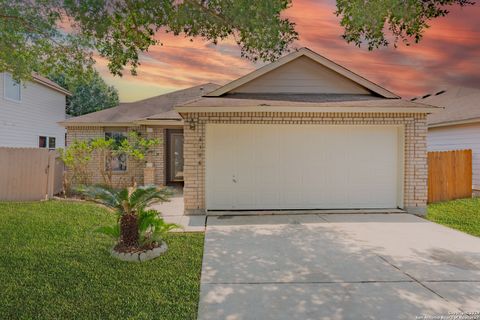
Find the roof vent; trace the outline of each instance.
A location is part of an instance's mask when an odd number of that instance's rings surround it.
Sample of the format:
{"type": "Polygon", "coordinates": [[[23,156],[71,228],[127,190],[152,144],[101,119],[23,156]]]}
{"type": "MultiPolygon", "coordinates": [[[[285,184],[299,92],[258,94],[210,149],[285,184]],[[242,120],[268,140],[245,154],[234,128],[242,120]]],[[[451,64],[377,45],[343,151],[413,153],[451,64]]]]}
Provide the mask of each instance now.
{"type": "Polygon", "coordinates": [[[427,94],[423,96],[422,95],[422,99],[423,99],[427,98],[431,96],[431,94],[427,94]]]}
{"type": "Polygon", "coordinates": [[[435,94],[437,96],[442,94],[446,92],[446,90],[442,90],[438,92],[435,94]]]}

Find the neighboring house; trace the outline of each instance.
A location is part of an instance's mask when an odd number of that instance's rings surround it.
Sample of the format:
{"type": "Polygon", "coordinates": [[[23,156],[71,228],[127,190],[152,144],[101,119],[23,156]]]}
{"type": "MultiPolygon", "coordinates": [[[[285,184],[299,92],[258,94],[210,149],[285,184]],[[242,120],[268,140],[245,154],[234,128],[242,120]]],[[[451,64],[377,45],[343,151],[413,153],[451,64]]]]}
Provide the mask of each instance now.
{"type": "MultiPolygon", "coordinates": [[[[245,210],[365,209],[384,209],[401,208],[413,213],[425,214],[427,197],[426,116],[438,108],[400,99],[398,96],[306,48],[305,47],[224,86],[204,85],[203,93],[196,87],[72,119],[65,121],[69,139],[82,139],[131,130],[138,130],[150,136],[163,138],[163,142],[154,153],[153,164],[144,169],[143,183],[164,184],[176,179],[184,181],[184,200],[186,214],[204,214],[208,211],[245,210]],[[194,100],[181,102],[187,92],[194,100]],[[151,169],[156,177],[151,178],[151,169]]],[[[142,175],[142,169],[127,164],[125,172],[118,175],[142,175]]]]}
{"type": "Polygon", "coordinates": [[[35,147],[48,148],[65,147],[65,129],[57,123],[65,119],[66,96],[71,94],[69,92],[50,80],[38,75],[33,75],[32,81],[24,83],[19,83],[13,79],[9,73],[0,73],[0,147],[35,147]]]}
{"type": "Polygon", "coordinates": [[[427,145],[429,151],[445,151],[452,150],[471,149],[472,151],[473,189],[480,190],[480,89],[461,87],[451,87],[443,90],[439,90],[432,94],[428,94],[420,98],[414,98],[414,101],[445,108],[443,111],[428,116],[428,134],[427,145]]]}

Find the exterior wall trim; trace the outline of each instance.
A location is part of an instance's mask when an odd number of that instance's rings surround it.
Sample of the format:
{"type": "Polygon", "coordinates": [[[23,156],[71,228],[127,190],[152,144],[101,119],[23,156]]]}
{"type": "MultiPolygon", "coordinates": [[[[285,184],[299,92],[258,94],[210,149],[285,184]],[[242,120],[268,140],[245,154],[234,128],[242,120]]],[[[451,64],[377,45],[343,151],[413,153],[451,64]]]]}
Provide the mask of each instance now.
{"type": "Polygon", "coordinates": [[[59,122],[59,124],[67,128],[74,127],[76,128],[81,127],[134,127],[138,126],[131,122],[110,122],[106,123],[100,122],[71,122],[61,121],[63,122],[59,122]]]}
{"type": "Polygon", "coordinates": [[[183,120],[139,120],[132,122],[73,122],[63,121],[58,123],[66,128],[71,127],[86,127],[86,126],[90,127],[94,126],[99,127],[138,127],[143,125],[148,126],[172,126],[183,127],[183,120]]]}
{"type": "Polygon", "coordinates": [[[462,120],[456,121],[445,122],[434,124],[429,124],[429,128],[443,127],[459,125],[466,124],[470,124],[480,122],[480,118],[473,118],[471,119],[462,120]]]}

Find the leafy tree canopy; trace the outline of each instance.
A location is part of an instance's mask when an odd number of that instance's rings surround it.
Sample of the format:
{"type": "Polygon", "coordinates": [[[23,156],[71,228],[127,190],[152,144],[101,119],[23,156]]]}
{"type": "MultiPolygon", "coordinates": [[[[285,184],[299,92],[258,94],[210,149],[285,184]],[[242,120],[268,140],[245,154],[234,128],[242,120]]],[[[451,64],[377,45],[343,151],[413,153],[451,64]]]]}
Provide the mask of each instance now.
{"type": "MultiPolygon", "coordinates": [[[[241,55],[249,59],[269,61],[276,59],[289,49],[298,36],[293,22],[280,14],[292,4],[290,0],[83,0],[0,0],[0,71],[9,71],[18,79],[29,79],[33,70],[43,74],[59,74],[74,75],[83,70],[91,68],[94,62],[93,53],[97,52],[108,61],[108,68],[113,75],[122,75],[126,66],[132,74],[136,74],[140,54],[147,51],[150,46],[162,43],[155,38],[156,31],[162,30],[189,37],[200,37],[216,43],[228,37],[233,37],[241,49],[241,55]]],[[[341,24],[345,29],[344,39],[359,45],[366,43],[370,50],[388,44],[386,33],[390,32],[394,37],[394,43],[411,39],[418,43],[430,20],[448,13],[444,6],[456,4],[463,6],[472,3],[468,0],[338,0],[336,14],[341,17],[341,24]]]]}
{"type": "Polygon", "coordinates": [[[383,46],[388,46],[391,41],[396,48],[398,42],[401,41],[407,45],[413,42],[418,43],[422,38],[424,30],[429,27],[428,22],[435,18],[445,16],[449,13],[447,6],[456,4],[461,6],[472,5],[475,3],[469,0],[380,0],[337,0],[337,16],[341,16],[340,24],[344,27],[344,38],[347,42],[351,42],[359,46],[367,44],[369,51],[383,46]],[[393,39],[389,41],[388,36],[389,32],[393,39]]]}
{"type": "Polygon", "coordinates": [[[67,97],[66,112],[73,116],[77,116],[117,106],[119,102],[118,92],[115,87],[107,85],[103,79],[97,71],[85,72],[80,76],[69,76],[65,74],[54,74],[52,73],[48,75],[49,78],[68,90],[72,93],[72,97],[67,97]]]}
{"type": "Polygon", "coordinates": [[[46,0],[39,1],[23,0],[16,1],[0,0],[0,71],[9,71],[17,78],[28,79],[33,69],[42,74],[61,74],[74,75],[86,68],[91,68],[94,62],[93,55],[95,51],[107,59],[110,72],[115,75],[122,75],[126,65],[134,75],[138,66],[140,53],[147,51],[150,46],[162,43],[153,36],[161,29],[174,34],[207,39],[215,43],[230,36],[234,36],[244,56],[251,59],[273,60],[286,51],[288,47],[297,37],[293,23],[279,14],[290,5],[290,0],[211,0],[207,1],[191,0],[176,1],[170,0],[46,0]]]}

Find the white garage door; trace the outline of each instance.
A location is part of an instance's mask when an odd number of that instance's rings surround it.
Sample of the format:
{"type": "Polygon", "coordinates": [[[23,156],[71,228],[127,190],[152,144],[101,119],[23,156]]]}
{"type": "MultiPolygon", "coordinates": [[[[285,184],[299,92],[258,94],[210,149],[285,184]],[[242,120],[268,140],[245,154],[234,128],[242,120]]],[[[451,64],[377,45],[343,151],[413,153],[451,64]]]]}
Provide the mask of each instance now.
{"type": "Polygon", "coordinates": [[[206,201],[208,210],[297,209],[394,208],[400,206],[399,164],[401,160],[399,138],[399,128],[395,126],[300,125],[224,124],[207,124],[206,135],[206,201]]]}

